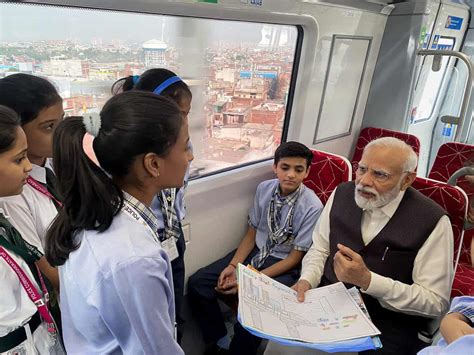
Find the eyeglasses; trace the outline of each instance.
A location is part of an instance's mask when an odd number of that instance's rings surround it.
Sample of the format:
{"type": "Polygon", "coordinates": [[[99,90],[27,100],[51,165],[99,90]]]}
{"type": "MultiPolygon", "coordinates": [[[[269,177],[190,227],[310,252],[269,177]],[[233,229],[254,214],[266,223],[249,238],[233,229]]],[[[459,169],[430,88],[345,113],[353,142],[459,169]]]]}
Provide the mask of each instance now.
{"type": "MultiPolygon", "coordinates": [[[[384,171],[378,170],[370,169],[362,165],[358,165],[356,169],[356,173],[358,176],[362,176],[366,174],[368,172],[370,173],[373,179],[381,183],[387,182],[394,174],[388,173],[384,171]]],[[[403,173],[412,173],[409,171],[403,171],[403,173]]]]}

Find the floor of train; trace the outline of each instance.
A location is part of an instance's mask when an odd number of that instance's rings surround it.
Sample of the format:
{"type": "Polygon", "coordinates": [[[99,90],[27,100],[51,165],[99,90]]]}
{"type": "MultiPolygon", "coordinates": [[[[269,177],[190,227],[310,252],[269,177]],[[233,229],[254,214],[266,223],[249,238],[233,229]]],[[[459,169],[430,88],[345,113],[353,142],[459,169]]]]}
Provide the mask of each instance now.
{"type": "MultiPolygon", "coordinates": [[[[183,314],[185,321],[183,328],[183,336],[182,340],[181,345],[186,355],[202,355],[204,352],[204,344],[202,340],[201,333],[198,326],[192,317],[190,311],[189,307],[186,300],[183,305],[183,314]]],[[[221,307],[223,311],[224,317],[226,321],[226,326],[228,330],[228,334],[232,336],[233,332],[233,325],[236,320],[235,314],[227,307],[221,303],[221,307]]],[[[257,355],[262,355],[264,351],[266,345],[266,341],[263,341],[260,347],[257,355]]]]}

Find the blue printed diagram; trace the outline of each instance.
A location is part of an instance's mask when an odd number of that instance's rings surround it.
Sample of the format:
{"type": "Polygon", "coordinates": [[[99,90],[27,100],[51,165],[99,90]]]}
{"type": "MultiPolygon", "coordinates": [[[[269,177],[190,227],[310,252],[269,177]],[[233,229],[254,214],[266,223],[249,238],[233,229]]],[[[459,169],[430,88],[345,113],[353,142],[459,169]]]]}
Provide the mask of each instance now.
{"type": "Polygon", "coordinates": [[[312,307],[310,307],[311,314],[302,314],[298,313],[298,305],[295,301],[295,297],[291,295],[282,294],[280,299],[276,299],[271,297],[268,291],[260,288],[254,284],[253,279],[245,277],[244,282],[246,283],[245,288],[247,292],[243,295],[247,304],[251,304],[250,311],[252,322],[255,329],[264,330],[262,319],[262,312],[270,313],[278,317],[285,326],[288,333],[289,337],[297,339],[301,336],[298,330],[299,325],[303,325],[311,327],[318,327],[321,323],[317,320],[326,319],[321,317],[322,315],[331,314],[335,314],[335,312],[325,297],[311,302],[312,307]]]}
{"type": "Polygon", "coordinates": [[[303,304],[297,301],[294,291],[263,275],[247,270],[239,271],[239,316],[242,324],[258,332],[267,334],[276,337],[311,342],[330,342],[378,334],[378,330],[362,312],[342,283],[323,288],[311,290],[306,295],[306,300],[303,304]]]}

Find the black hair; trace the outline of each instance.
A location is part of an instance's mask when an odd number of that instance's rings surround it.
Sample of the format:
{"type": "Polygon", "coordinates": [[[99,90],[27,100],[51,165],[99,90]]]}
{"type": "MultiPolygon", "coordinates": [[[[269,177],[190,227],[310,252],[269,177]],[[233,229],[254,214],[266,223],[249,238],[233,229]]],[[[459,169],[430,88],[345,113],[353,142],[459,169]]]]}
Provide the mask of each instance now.
{"type": "Polygon", "coordinates": [[[304,158],[307,164],[307,168],[309,168],[311,164],[313,156],[312,151],[307,147],[303,144],[295,141],[286,142],[281,144],[276,150],[274,156],[274,164],[277,165],[280,159],[288,157],[295,157],[304,158]]]}
{"type": "Polygon", "coordinates": [[[63,265],[70,253],[79,247],[79,243],[74,236],[78,230],[92,230],[103,231],[109,228],[115,215],[119,212],[123,204],[123,195],[121,190],[105,172],[115,177],[123,177],[129,173],[134,160],[137,156],[153,152],[160,156],[166,156],[171,148],[176,143],[183,122],[183,118],[177,105],[169,99],[145,92],[133,91],[120,94],[111,98],[105,105],[100,113],[101,127],[93,142],[93,148],[100,166],[98,166],[87,157],[83,149],[83,139],[86,132],[82,117],[75,117],[62,121],[53,134],[53,163],[57,176],[60,193],[63,198],[63,206],[47,233],[45,255],[51,265],[63,265]]]}
{"type": "Polygon", "coordinates": [[[4,78],[0,79],[0,104],[7,106],[16,111],[21,121],[21,125],[25,125],[35,119],[42,110],[50,107],[62,101],[62,99],[53,84],[43,78],[32,75],[19,73],[8,76],[4,78]]]}
{"type": "Polygon", "coordinates": [[[17,114],[11,109],[5,106],[0,105],[0,153],[3,153],[7,151],[11,148],[15,141],[18,127],[20,127],[20,121],[17,114]]]}
{"type": "MultiPolygon", "coordinates": [[[[157,87],[170,78],[171,78],[177,75],[173,72],[163,68],[154,68],[146,71],[135,80],[134,76],[130,76],[119,79],[112,86],[112,94],[115,95],[119,93],[134,90],[149,91],[153,92],[157,87]]],[[[166,88],[159,94],[170,98],[179,105],[184,98],[192,99],[192,94],[187,84],[182,81],[177,81],[166,88]]]]}

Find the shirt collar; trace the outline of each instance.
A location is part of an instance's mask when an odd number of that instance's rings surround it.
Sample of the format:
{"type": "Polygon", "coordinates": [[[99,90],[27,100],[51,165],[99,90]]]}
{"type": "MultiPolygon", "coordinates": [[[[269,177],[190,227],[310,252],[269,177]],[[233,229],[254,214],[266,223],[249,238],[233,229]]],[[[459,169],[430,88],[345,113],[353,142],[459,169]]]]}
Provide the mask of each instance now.
{"type": "Polygon", "coordinates": [[[32,178],[41,183],[46,184],[46,171],[45,167],[39,166],[35,164],[30,164],[32,165],[32,169],[29,174],[32,178]]]}
{"type": "Polygon", "coordinates": [[[400,191],[396,198],[384,206],[380,207],[378,210],[385,215],[390,218],[394,215],[405,193],[405,191],[400,191]]]}
{"type": "Polygon", "coordinates": [[[279,184],[278,184],[273,195],[278,197],[278,200],[284,204],[289,204],[287,205],[292,206],[297,200],[303,187],[302,183],[294,192],[289,195],[282,197],[280,194],[280,189],[279,184]]]}
{"type": "Polygon", "coordinates": [[[124,199],[134,208],[150,227],[153,231],[158,231],[158,221],[156,217],[153,213],[151,209],[145,205],[140,201],[128,193],[124,191],[123,190],[124,199]]]}

